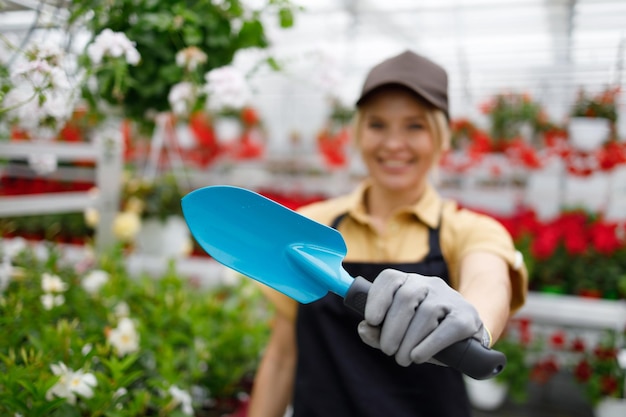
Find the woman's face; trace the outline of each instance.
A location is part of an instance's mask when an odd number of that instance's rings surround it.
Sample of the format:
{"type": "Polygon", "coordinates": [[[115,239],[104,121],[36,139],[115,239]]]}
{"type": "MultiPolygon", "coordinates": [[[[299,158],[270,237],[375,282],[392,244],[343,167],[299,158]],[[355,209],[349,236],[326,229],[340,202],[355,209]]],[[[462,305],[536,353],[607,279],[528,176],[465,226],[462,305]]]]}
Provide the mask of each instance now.
{"type": "Polygon", "coordinates": [[[362,105],[361,112],[359,146],[362,158],[368,169],[373,185],[387,192],[401,193],[406,192],[412,194],[421,193],[426,182],[429,171],[435,160],[437,152],[435,142],[428,128],[426,118],[426,108],[408,91],[401,89],[387,89],[375,93],[362,105]]]}

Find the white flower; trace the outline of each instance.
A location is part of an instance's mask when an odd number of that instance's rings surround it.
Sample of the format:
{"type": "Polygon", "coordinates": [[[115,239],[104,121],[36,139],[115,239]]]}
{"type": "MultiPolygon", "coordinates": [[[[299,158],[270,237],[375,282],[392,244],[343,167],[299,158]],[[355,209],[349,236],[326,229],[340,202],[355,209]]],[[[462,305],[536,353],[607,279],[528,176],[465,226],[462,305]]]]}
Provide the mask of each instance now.
{"type": "Polygon", "coordinates": [[[181,389],[174,385],[171,385],[168,391],[172,397],[175,404],[180,405],[183,412],[188,415],[194,415],[192,404],[192,399],[190,394],[186,391],[181,389]]]}
{"type": "Polygon", "coordinates": [[[81,347],[81,353],[84,355],[82,356],[87,356],[92,350],[93,349],[93,345],[89,343],[88,343],[84,345],[82,349],[81,347]]]}
{"type": "Polygon", "coordinates": [[[0,265],[0,293],[4,291],[8,286],[11,280],[11,277],[13,273],[14,269],[12,265],[9,256],[5,255],[1,264],[0,265]]]}
{"type": "Polygon", "coordinates": [[[211,70],[205,74],[206,85],[204,89],[208,96],[207,104],[210,110],[233,109],[239,109],[245,106],[249,101],[251,94],[246,80],[243,74],[237,68],[230,66],[225,66],[211,70]]]}
{"type": "Polygon", "coordinates": [[[117,214],[113,222],[113,232],[116,237],[122,241],[127,242],[133,240],[136,235],[141,227],[141,219],[137,213],[129,212],[123,212],[117,214]]]}
{"type": "Polygon", "coordinates": [[[207,55],[201,50],[195,46],[190,46],[177,52],[176,57],[176,64],[180,67],[184,68],[189,71],[193,71],[197,69],[198,65],[206,63],[207,59],[207,55]]]}
{"type": "Polygon", "coordinates": [[[63,295],[55,295],[51,293],[46,293],[40,297],[40,299],[43,305],[46,310],[50,310],[54,307],[63,305],[65,301],[65,299],[63,295]]]}
{"type": "Polygon", "coordinates": [[[19,253],[26,249],[27,245],[26,240],[22,237],[17,237],[12,239],[6,239],[2,240],[2,250],[5,256],[8,256],[9,260],[15,258],[19,253]]]}
{"type": "Polygon", "coordinates": [[[93,387],[97,386],[97,381],[94,375],[90,373],[86,373],[81,370],[79,370],[72,373],[69,379],[69,387],[72,392],[86,398],[92,398],[94,394],[93,391],[93,387]]]}
{"type": "Polygon", "coordinates": [[[42,273],[42,288],[44,292],[49,293],[58,293],[66,291],[68,288],[68,284],[63,282],[59,276],[48,273],[42,273]]]}
{"type": "Polygon", "coordinates": [[[129,317],[130,313],[130,309],[127,303],[122,301],[115,305],[115,306],[113,311],[116,318],[121,319],[119,318],[129,317]]]}
{"type": "Polygon", "coordinates": [[[14,87],[4,97],[4,107],[9,109],[6,113],[9,119],[19,127],[29,132],[34,139],[53,139],[62,125],[69,119],[75,106],[77,97],[66,72],[62,69],[50,64],[56,60],[35,58],[34,60],[16,64],[12,70],[11,77],[14,87]]]}
{"type": "Polygon", "coordinates": [[[57,168],[57,157],[53,154],[32,154],[28,156],[28,160],[29,166],[33,171],[39,175],[47,175],[53,173],[57,168]]]}
{"type": "Polygon", "coordinates": [[[113,398],[116,399],[120,398],[128,393],[127,389],[123,387],[120,388],[119,387],[113,395],[113,398]]]}
{"type": "Polygon", "coordinates": [[[121,318],[118,324],[118,327],[110,331],[107,337],[108,342],[116,349],[118,356],[123,356],[129,353],[135,352],[139,350],[139,335],[132,320],[128,318],[121,318]]]}
{"type": "Polygon", "coordinates": [[[85,291],[91,294],[96,294],[100,290],[103,285],[107,283],[109,278],[109,274],[105,271],[101,270],[93,270],[82,280],[81,284],[85,291]]]}
{"type": "Polygon", "coordinates": [[[54,396],[62,398],[66,398],[70,404],[75,404],[76,397],[71,391],[69,385],[69,380],[71,377],[71,370],[63,363],[53,364],[52,363],[51,368],[54,375],[60,376],[60,377],[56,384],[49,389],[46,394],[46,399],[51,400],[54,396]]]}
{"type": "Polygon", "coordinates": [[[46,393],[46,397],[49,401],[55,396],[67,399],[68,403],[74,405],[76,402],[76,396],[77,394],[86,398],[90,398],[94,396],[93,389],[98,383],[94,375],[90,373],[86,373],[81,370],[75,371],[69,368],[63,363],[51,365],[52,372],[56,375],[60,377],[59,381],[46,393]]]}
{"type": "Polygon", "coordinates": [[[112,147],[119,147],[123,146],[123,135],[121,130],[116,126],[109,125],[100,129],[94,134],[92,138],[92,142],[101,146],[105,148],[112,147]]]}
{"type": "Polygon", "coordinates": [[[137,65],[140,60],[140,55],[135,47],[136,43],[129,40],[127,36],[121,32],[115,32],[107,28],[101,32],[87,48],[87,53],[89,57],[94,64],[100,64],[104,57],[118,58],[123,57],[129,65],[137,65]]]}
{"type": "Polygon", "coordinates": [[[181,82],[172,86],[172,87],[168,95],[168,100],[173,112],[177,115],[188,115],[192,109],[193,104],[197,99],[195,88],[193,84],[189,82],[181,82]]]}

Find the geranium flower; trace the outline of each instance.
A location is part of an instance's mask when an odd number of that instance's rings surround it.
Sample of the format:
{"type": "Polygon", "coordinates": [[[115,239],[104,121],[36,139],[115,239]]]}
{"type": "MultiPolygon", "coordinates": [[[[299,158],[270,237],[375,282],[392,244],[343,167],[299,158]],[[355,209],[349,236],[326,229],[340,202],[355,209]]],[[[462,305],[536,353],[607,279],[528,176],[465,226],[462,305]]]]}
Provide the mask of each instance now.
{"type": "Polygon", "coordinates": [[[531,246],[531,254],[538,259],[543,260],[549,258],[554,252],[559,244],[560,234],[556,228],[546,225],[535,237],[531,246]]]}
{"type": "Polygon", "coordinates": [[[135,47],[136,43],[129,40],[127,36],[121,32],[115,32],[107,28],[102,31],[87,48],[87,53],[89,57],[94,64],[100,64],[104,57],[119,58],[123,57],[128,64],[133,65],[137,65],[140,60],[140,55],[135,47]]]}
{"type": "Polygon", "coordinates": [[[556,331],[558,332],[553,333],[550,338],[550,343],[553,348],[557,349],[561,349],[564,347],[566,340],[566,336],[565,332],[561,331],[556,331]]]}
{"type": "Polygon", "coordinates": [[[132,320],[128,318],[121,318],[118,324],[118,327],[110,331],[107,337],[108,342],[115,348],[120,357],[139,350],[139,335],[132,320]]]}
{"type": "Polygon", "coordinates": [[[588,361],[583,359],[576,366],[574,370],[574,375],[577,380],[581,382],[587,382],[590,378],[593,372],[592,368],[588,361]]]}
{"type": "Polygon", "coordinates": [[[202,50],[195,46],[190,46],[181,50],[176,53],[176,64],[180,67],[184,68],[188,71],[195,71],[199,65],[206,63],[208,58],[206,54],[202,50]]]}
{"type": "Polygon", "coordinates": [[[225,66],[211,70],[205,74],[205,78],[206,84],[204,89],[208,96],[207,103],[209,110],[240,109],[246,105],[250,97],[250,91],[246,80],[243,74],[237,68],[230,66],[225,66]]]}
{"type": "Polygon", "coordinates": [[[182,116],[186,116],[190,113],[197,98],[196,87],[190,82],[181,82],[173,85],[168,95],[168,100],[174,114],[182,116]]]}
{"type": "Polygon", "coordinates": [[[598,252],[606,255],[610,255],[622,246],[622,243],[618,240],[616,232],[617,224],[613,223],[609,223],[595,222],[590,228],[589,232],[590,238],[593,243],[593,245],[598,252]]]}
{"type": "Polygon", "coordinates": [[[33,171],[39,175],[47,175],[52,173],[56,171],[58,164],[57,157],[53,154],[32,154],[28,156],[28,162],[29,166],[33,171]]]}
{"type": "Polygon", "coordinates": [[[568,232],[564,234],[564,245],[569,255],[579,255],[583,254],[587,250],[588,244],[587,234],[582,230],[572,232],[568,232]]]}

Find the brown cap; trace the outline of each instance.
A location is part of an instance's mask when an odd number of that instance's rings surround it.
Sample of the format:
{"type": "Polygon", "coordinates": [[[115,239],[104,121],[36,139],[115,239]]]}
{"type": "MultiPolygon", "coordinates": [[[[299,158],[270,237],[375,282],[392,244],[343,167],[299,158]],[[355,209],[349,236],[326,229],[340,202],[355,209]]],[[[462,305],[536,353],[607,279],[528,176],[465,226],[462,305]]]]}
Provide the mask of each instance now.
{"type": "Polygon", "coordinates": [[[449,119],[448,102],[448,81],[447,72],[441,66],[426,58],[411,51],[406,51],[398,55],[387,59],[372,68],[368,74],[364,83],[361,94],[355,105],[360,106],[366,97],[374,90],[385,85],[395,84],[406,87],[443,112],[449,119]]]}

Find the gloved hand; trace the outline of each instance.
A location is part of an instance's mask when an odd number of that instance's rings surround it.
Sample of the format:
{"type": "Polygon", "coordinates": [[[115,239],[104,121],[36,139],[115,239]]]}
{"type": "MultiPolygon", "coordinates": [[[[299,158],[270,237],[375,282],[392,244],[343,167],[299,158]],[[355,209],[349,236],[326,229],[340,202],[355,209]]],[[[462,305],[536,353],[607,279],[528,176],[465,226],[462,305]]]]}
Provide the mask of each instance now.
{"type": "Polygon", "coordinates": [[[364,320],[358,325],[358,332],[363,342],[382,351],[389,356],[394,355],[397,363],[405,367],[411,364],[429,362],[442,365],[432,357],[443,349],[456,342],[471,337],[478,339],[487,348],[490,342],[490,337],[475,308],[456,291],[450,287],[440,278],[404,273],[390,268],[381,272],[374,281],[369,291],[365,308],[364,320]]]}

